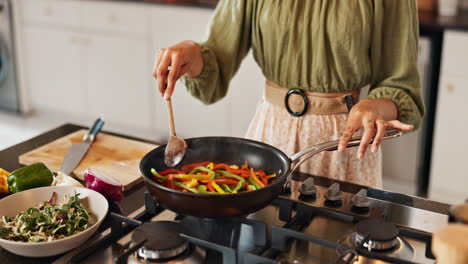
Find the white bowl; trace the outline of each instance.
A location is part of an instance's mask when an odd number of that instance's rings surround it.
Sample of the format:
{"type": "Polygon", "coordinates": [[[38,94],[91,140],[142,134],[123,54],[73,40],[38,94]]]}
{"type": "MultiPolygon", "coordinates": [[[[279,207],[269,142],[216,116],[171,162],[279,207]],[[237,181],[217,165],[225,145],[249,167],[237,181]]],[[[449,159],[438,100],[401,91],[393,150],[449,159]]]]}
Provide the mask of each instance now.
{"type": "Polygon", "coordinates": [[[54,192],[57,194],[56,201],[60,202],[65,200],[65,195],[73,196],[76,193],[80,193],[79,197],[85,207],[92,216],[96,219],[96,223],[79,233],[69,237],[49,242],[22,242],[6,240],[0,238],[0,246],[9,251],[18,255],[30,257],[44,257],[57,255],[70,250],[82,244],[93,235],[104,219],[108,211],[108,203],[104,196],[97,192],[83,187],[55,186],[46,187],[31,189],[11,195],[0,200],[0,216],[15,216],[19,213],[31,207],[35,207],[44,201],[48,201],[54,192]]]}

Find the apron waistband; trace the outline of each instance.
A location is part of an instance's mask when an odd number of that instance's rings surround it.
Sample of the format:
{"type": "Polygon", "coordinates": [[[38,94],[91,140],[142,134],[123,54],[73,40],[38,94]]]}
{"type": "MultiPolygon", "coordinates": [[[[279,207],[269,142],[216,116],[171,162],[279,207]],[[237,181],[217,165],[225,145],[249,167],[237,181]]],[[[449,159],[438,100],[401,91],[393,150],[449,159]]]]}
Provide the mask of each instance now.
{"type": "Polygon", "coordinates": [[[359,91],[354,91],[335,97],[323,97],[315,95],[309,92],[305,92],[298,89],[289,89],[283,88],[270,81],[266,81],[265,92],[265,99],[269,102],[275,105],[286,108],[286,109],[291,115],[299,117],[307,113],[319,115],[335,114],[348,113],[354,104],[358,102],[359,98],[359,91]]]}

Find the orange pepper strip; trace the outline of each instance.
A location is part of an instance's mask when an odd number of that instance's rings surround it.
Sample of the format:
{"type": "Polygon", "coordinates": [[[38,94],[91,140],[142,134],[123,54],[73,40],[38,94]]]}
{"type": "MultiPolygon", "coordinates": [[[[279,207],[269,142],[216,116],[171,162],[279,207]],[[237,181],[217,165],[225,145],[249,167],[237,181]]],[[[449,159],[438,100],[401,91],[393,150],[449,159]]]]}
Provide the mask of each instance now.
{"type": "Polygon", "coordinates": [[[215,189],[214,188],[211,184],[212,183],[207,183],[206,185],[209,191],[215,193],[216,193],[215,189]]]}
{"type": "Polygon", "coordinates": [[[241,166],[241,169],[248,170],[249,170],[249,165],[247,161],[245,161],[244,165],[241,166]]]}
{"type": "Polygon", "coordinates": [[[266,173],[262,170],[258,170],[257,173],[259,175],[260,179],[265,186],[268,185],[268,181],[266,173]]]}
{"type": "Polygon", "coordinates": [[[251,167],[251,176],[255,183],[256,183],[261,187],[263,187],[261,188],[265,187],[265,183],[264,185],[258,178],[255,173],[253,169],[251,167]]]}

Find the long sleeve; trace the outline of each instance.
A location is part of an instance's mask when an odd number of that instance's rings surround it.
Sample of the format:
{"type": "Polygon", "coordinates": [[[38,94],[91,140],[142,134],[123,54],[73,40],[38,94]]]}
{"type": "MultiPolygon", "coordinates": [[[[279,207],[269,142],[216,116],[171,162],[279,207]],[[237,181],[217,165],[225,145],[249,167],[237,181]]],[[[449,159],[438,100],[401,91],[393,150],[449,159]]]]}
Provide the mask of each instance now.
{"type": "Polygon", "coordinates": [[[371,82],[371,88],[369,94],[369,98],[386,98],[392,100],[398,106],[398,118],[401,122],[411,124],[418,128],[424,113],[424,106],[421,98],[420,89],[420,82],[417,65],[419,31],[416,5],[416,1],[412,0],[375,0],[374,13],[375,24],[372,32],[371,51],[371,69],[372,73],[371,82]]]}
{"type": "Polygon", "coordinates": [[[194,78],[182,77],[182,81],[192,95],[206,104],[211,104],[223,98],[226,94],[231,80],[237,71],[243,59],[247,54],[251,45],[251,31],[252,9],[250,0],[222,0],[218,4],[209,26],[208,35],[207,40],[201,43],[204,63],[203,69],[200,75],[194,78]]]}

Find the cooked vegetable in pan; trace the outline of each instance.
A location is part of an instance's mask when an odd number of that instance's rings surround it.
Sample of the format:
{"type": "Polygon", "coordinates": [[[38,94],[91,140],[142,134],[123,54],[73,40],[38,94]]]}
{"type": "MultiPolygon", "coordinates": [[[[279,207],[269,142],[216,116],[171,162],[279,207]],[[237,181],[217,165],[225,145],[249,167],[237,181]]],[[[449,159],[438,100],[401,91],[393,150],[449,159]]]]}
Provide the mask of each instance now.
{"type": "Polygon", "coordinates": [[[151,169],[151,173],[154,175],[154,179],[166,187],[186,192],[206,194],[233,194],[241,192],[256,190],[264,187],[268,185],[277,174],[268,175],[262,170],[253,170],[246,161],[241,167],[234,165],[230,165],[222,163],[208,162],[194,163],[185,165],[180,170],[176,169],[169,169],[157,172],[155,169],[151,169]]]}

